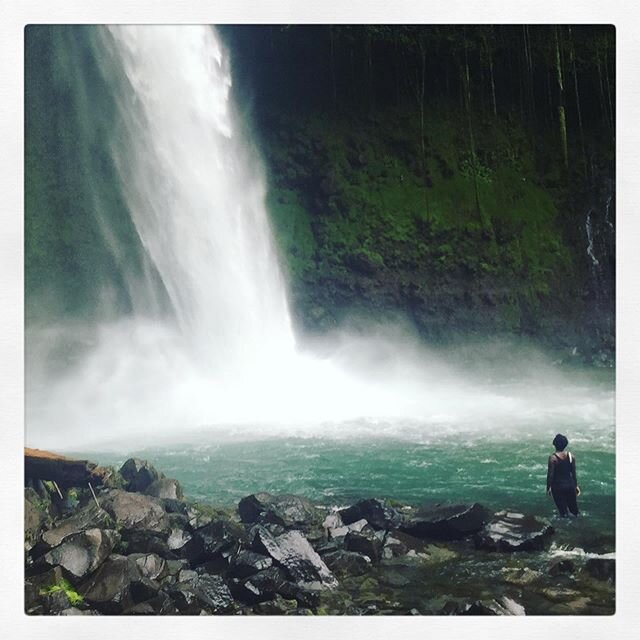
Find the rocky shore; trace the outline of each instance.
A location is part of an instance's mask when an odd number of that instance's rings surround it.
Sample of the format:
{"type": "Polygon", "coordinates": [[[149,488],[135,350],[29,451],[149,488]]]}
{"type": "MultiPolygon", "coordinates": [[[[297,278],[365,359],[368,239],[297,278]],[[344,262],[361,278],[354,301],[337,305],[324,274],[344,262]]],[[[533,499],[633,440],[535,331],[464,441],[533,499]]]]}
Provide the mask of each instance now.
{"type": "Polygon", "coordinates": [[[551,523],[534,516],[504,511],[494,513],[479,504],[443,504],[407,505],[379,498],[365,499],[348,506],[320,505],[300,496],[259,493],[244,497],[234,510],[187,500],[177,480],[168,478],[145,461],[131,458],[118,470],[34,451],[26,452],[25,501],[25,613],[32,615],[513,615],[614,614],[615,559],[608,557],[549,554],[555,533],[551,523]]]}

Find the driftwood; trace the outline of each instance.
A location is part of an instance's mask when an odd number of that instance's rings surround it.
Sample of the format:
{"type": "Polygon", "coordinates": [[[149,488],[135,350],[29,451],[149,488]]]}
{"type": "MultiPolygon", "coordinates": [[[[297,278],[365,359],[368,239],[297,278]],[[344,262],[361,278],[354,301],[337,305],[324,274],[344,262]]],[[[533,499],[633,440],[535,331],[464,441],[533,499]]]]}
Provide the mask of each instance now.
{"type": "Polygon", "coordinates": [[[101,484],[96,465],[86,460],[71,459],[51,452],[34,449],[25,448],[24,452],[25,458],[25,480],[45,480],[54,482],[62,488],[77,487],[81,486],[86,487],[88,482],[92,481],[97,484],[101,484]]]}

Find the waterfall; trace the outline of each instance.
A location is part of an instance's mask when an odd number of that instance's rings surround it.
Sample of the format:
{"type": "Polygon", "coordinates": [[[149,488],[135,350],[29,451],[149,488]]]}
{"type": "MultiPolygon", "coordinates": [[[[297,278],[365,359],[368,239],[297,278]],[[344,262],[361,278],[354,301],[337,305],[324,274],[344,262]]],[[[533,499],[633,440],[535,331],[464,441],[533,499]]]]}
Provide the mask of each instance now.
{"type": "MultiPolygon", "coordinates": [[[[78,70],[75,30],[60,45],[56,82],[72,85],[79,97],[66,123],[86,164],[104,138],[115,169],[113,180],[103,169],[101,145],[97,162],[82,174],[83,186],[97,204],[89,208],[128,290],[130,310],[103,312],[113,295],[83,324],[64,318],[26,329],[26,441],[31,446],[76,450],[109,442],[125,450],[169,437],[211,442],[228,435],[329,434],[404,435],[420,440],[437,429],[486,428],[579,420],[599,422],[611,416],[612,394],[569,382],[539,351],[513,344],[497,345],[484,341],[476,351],[463,345],[457,353],[429,348],[410,331],[387,327],[360,336],[338,331],[314,350],[295,340],[288,303],[286,282],[274,244],[265,203],[266,178],[247,126],[234,105],[228,54],[214,28],[206,26],[113,26],[88,29],[86,53],[100,66],[102,98],[114,102],[114,116],[103,120],[95,95],[96,77],[78,70]],[[99,206],[105,192],[119,205],[143,254],[139,270],[128,262],[113,220],[113,206],[99,206]],[[102,129],[103,137],[92,137],[93,125],[102,129]]],[[[94,237],[81,248],[91,256],[94,237]]],[[[104,283],[96,272],[96,290],[104,283]]],[[[94,220],[76,219],[81,226],[94,220]]]]}
{"type": "Polygon", "coordinates": [[[294,342],[284,283],[273,243],[265,207],[265,182],[258,158],[242,128],[231,99],[231,81],[228,56],[214,29],[206,26],[112,26],[102,39],[105,47],[112,47],[123,74],[119,81],[119,112],[123,131],[112,151],[137,233],[163,283],[182,334],[188,337],[199,357],[219,367],[228,368],[233,360],[244,359],[243,365],[293,349],[294,342]]]}

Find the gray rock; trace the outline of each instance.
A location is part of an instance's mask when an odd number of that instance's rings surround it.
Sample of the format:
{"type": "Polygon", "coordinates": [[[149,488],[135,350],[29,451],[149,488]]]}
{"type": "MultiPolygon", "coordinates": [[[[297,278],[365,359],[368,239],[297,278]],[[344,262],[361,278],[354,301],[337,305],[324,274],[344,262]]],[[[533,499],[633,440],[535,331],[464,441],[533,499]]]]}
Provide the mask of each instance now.
{"type": "Polygon", "coordinates": [[[307,529],[320,526],[322,521],[321,513],[310,501],[302,497],[288,494],[282,495],[272,495],[264,492],[245,497],[240,502],[238,506],[241,519],[246,524],[258,523],[265,524],[270,523],[277,524],[286,528],[307,529]]]}
{"type": "Polygon", "coordinates": [[[360,532],[350,531],[345,537],[344,542],[344,546],[347,551],[351,551],[363,554],[369,557],[372,562],[376,563],[380,561],[384,545],[384,531],[375,532],[370,527],[364,527],[360,532]]]}
{"type": "Polygon", "coordinates": [[[271,567],[273,563],[272,557],[246,550],[242,550],[233,559],[230,565],[228,573],[232,577],[240,579],[246,578],[261,571],[265,570],[271,567]]]}
{"type": "Polygon", "coordinates": [[[348,525],[363,519],[367,521],[370,526],[377,530],[386,530],[398,528],[402,522],[403,518],[399,512],[388,504],[386,501],[373,498],[359,501],[352,506],[342,510],[339,513],[344,524],[348,525]]]}
{"type": "Polygon", "coordinates": [[[100,504],[114,520],[116,524],[124,530],[138,530],[169,534],[169,519],[158,499],[150,496],[119,490],[112,490],[100,499],[100,504]]]}
{"type": "Polygon", "coordinates": [[[547,521],[542,519],[517,513],[503,511],[495,514],[494,518],[476,535],[475,542],[477,548],[493,551],[522,551],[543,550],[546,544],[553,533],[553,529],[547,521]]]}
{"type": "Polygon", "coordinates": [[[109,523],[109,514],[102,509],[98,508],[93,502],[69,517],[56,524],[56,526],[42,534],[42,540],[47,547],[51,548],[59,545],[68,536],[90,529],[103,526],[109,523]]]}
{"type": "Polygon", "coordinates": [[[130,458],[124,463],[119,472],[126,484],[125,487],[128,491],[135,492],[141,492],[148,488],[152,483],[160,478],[161,474],[151,465],[146,461],[135,458],[130,458]]]}
{"type": "Polygon", "coordinates": [[[334,573],[352,576],[357,576],[365,574],[371,568],[371,559],[366,555],[351,551],[338,550],[324,555],[323,559],[329,569],[334,573]]]}
{"type": "Polygon", "coordinates": [[[426,538],[440,540],[453,540],[465,538],[481,530],[488,517],[487,510],[478,503],[470,504],[432,504],[423,506],[400,526],[401,530],[418,538],[426,538]]]}
{"type": "Polygon", "coordinates": [[[229,612],[233,608],[234,602],[232,594],[222,578],[216,575],[202,575],[193,580],[178,583],[169,588],[169,595],[180,613],[194,615],[198,614],[203,610],[209,613],[218,614],[229,612]]]}
{"type": "Polygon", "coordinates": [[[276,564],[284,568],[290,579],[302,589],[314,591],[325,589],[331,589],[337,586],[337,581],[326,565],[308,541],[300,531],[290,531],[275,537],[263,527],[256,527],[252,547],[254,551],[268,555],[274,560],[276,564]]]}
{"type": "Polygon", "coordinates": [[[231,591],[236,598],[247,604],[255,604],[272,600],[280,592],[287,581],[284,571],[279,567],[271,567],[254,574],[249,577],[242,580],[233,580],[231,587],[231,591]]]}
{"type": "Polygon", "coordinates": [[[119,540],[120,536],[115,531],[93,528],[66,537],[62,543],[48,552],[44,557],[45,561],[52,566],[61,566],[72,581],[77,582],[95,571],[107,558],[111,553],[115,543],[119,540]]]}
{"type": "MultiPolygon", "coordinates": [[[[166,478],[159,478],[144,489],[144,494],[165,500],[180,501],[184,496],[183,491],[178,481],[174,479],[166,478]]],[[[163,506],[167,505],[163,502],[163,506]]]]}

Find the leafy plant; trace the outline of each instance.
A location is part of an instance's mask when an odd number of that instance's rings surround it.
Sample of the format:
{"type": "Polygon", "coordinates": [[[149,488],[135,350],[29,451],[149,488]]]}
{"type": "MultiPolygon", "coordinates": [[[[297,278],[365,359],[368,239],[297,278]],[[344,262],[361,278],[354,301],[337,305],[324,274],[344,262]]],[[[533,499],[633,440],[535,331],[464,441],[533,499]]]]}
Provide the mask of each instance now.
{"type": "Polygon", "coordinates": [[[84,600],[82,596],[78,593],[66,579],[62,578],[58,583],[41,589],[39,593],[42,595],[50,595],[62,591],[65,593],[71,605],[75,606],[82,603],[84,600]]]}

